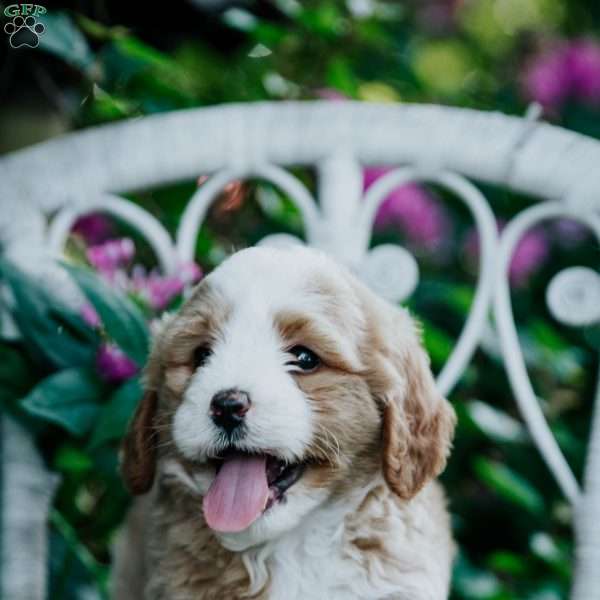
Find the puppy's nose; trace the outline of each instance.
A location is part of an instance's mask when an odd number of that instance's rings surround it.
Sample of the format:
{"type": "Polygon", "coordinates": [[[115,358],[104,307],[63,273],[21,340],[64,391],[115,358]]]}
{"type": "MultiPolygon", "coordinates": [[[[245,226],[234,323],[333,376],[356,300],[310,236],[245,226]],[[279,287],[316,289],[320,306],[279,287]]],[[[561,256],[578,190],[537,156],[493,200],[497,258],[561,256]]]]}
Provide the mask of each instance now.
{"type": "Polygon", "coordinates": [[[246,392],[235,389],[230,389],[221,391],[214,395],[211,402],[210,411],[211,417],[214,423],[223,429],[230,435],[235,429],[243,423],[244,418],[250,407],[251,403],[249,396],[246,392]]]}

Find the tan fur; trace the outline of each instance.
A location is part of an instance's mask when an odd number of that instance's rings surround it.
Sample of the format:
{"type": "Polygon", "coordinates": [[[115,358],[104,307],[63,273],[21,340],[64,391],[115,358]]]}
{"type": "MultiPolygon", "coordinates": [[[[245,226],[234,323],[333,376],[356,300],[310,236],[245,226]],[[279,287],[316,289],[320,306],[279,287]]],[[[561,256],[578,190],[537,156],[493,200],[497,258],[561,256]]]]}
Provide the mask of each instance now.
{"type": "Polygon", "coordinates": [[[370,351],[366,353],[370,368],[367,374],[374,395],[383,400],[383,473],[389,486],[403,499],[410,499],[431,479],[437,477],[444,468],[449,454],[456,420],[454,410],[438,391],[429,364],[429,360],[422,347],[420,335],[408,314],[390,306],[357,282],[365,311],[371,312],[369,339],[370,351]]]}
{"type": "Polygon", "coordinates": [[[154,569],[147,582],[146,595],[154,600],[213,600],[219,598],[240,598],[249,588],[249,576],[243,565],[240,554],[226,550],[205,525],[201,513],[201,505],[196,498],[191,497],[175,485],[164,483],[159,486],[150,524],[151,540],[149,556],[154,569]]]}
{"type": "Polygon", "coordinates": [[[399,401],[395,395],[391,396],[384,409],[383,448],[383,470],[386,480],[392,489],[403,499],[411,499],[431,479],[438,476],[444,468],[450,449],[455,423],[455,414],[451,407],[440,395],[436,388],[424,353],[418,349],[405,357],[405,371],[407,375],[407,387],[404,402],[399,401]]]}
{"type": "Polygon", "coordinates": [[[123,442],[121,470],[124,480],[131,493],[136,494],[143,494],[149,490],[154,480],[156,465],[156,433],[154,421],[158,402],[157,394],[153,391],[147,391],[137,409],[130,428],[130,433],[123,442]]]}
{"type": "MultiPolygon", "coordinates": [[[[327,491],[330,501],[339,501],[365,487],[379,476],[383,483],[373,488],[344,522],[344,555],[370,577],[389,569],[391,580],[413,560],[399,555],[397,540],[389,539],[391,529],[402,535],[414,528],[439,536],[440,556],[447,556],[452,546],[444,500],[438,488],[425,485],[442,471],[449,452],[455,419],[453,409],[437,391],[419,336],[408,315],[378,298],[342,269],[343,289],[319,273],[306,282],[305,293],[324,298],[324,315],[306,314],[296,309],[278,311],[272,319],[285,349],[299,343],[317,349],[324,363],[314,374],[292,374],[315,415],[313,438],[305,456],[310,462],[302,480],[310,489],[327,491]],[[417,522],[416,514],[427,514],[427,527],[417,522]]],[[[121,553],[120,562],[129,563],[136,551],[148,566],[144,596],[140,588],[137,596],[130,595],[130,586],[117,585],[117,600],[179,600],[269,598],[271,573],[259,592],[249,597],[252,581],[244,562],[249,555],[226,550],[203,520],[201,500],[178,480],[162,475],[156,480],[142,524],[139,514],[129,520],[130,544],[144,543],[144,548],[131,548],[129,555],[121,553]]],[[[136,413],[123,446],[122,473],[133,494],[145,493],[153,483],[157,461],[174,460],[190,478],[198,467],[178,452],[171,435],[172,418],[193,373],[193,349],[218,337],[232,307],[206,279],[177,316],[169,321],[157,338],[146,371],[147,392],[136,413]]],[[[132,569],[119,568],[119,573],[132,573],[132,569]]]]}

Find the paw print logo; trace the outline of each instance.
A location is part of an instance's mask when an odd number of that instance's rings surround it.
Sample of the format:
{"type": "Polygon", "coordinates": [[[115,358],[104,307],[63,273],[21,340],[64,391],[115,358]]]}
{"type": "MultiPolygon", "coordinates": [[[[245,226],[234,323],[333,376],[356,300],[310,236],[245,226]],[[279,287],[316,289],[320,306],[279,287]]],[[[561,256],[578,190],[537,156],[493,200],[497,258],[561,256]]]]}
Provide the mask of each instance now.
{"type": "Polygon", "coordinates": [[[17,48],[25,46],[32,48],[36,48],[39,43],[39,37],[45,32],[45,26],[34,17],[30,15],[25,18],[19,15],[14,17],[13,19],[5,24],[4,29],[5,33],[9,35],[9,42],[12,48],[17,48]]]}

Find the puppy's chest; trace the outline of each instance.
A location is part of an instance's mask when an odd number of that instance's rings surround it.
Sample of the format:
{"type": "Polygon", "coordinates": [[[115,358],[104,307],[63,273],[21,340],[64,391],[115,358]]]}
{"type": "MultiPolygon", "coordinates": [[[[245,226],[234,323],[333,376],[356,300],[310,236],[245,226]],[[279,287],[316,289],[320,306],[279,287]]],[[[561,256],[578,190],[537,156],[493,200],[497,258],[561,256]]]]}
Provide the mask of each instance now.
{"type": "MultiPolygon", "coordinates": [[[[369,565],[362,553],[352,551],[355,547],[349,545],[341,527],[336,529],[324,528],[307,534],[282,540],[273,548],[265,565],[269,574],[269,583],[266,594],[267,600],[342,600],[375,599],[380,598],[380,591],[369,576],[369,565]]],[[[244,562],[250,571],[261,568],[260,564],[251,559],[244,562]]]]}
{"type": "Polygon", "coordinates": [[[297,550],[296,552],[283,552],[273,558],[270,569],[271,575],[271,582],[267,596],[269,600],[322,600],[326,598],[330,600],[357,600],[364,597],[365,573],[361,566],[343,555],[339,549],[333,551],[326,543],[323,547],[297,550]],[[364,593],[360,595],[355,593],[359,587],[364,593]]]}

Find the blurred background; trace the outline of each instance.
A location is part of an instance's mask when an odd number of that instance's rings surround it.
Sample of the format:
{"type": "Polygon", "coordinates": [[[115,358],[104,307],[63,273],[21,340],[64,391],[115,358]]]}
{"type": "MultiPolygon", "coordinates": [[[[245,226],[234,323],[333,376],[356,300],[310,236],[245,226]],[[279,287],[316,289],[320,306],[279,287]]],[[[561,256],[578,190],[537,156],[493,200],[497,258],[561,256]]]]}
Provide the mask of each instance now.
{"type": "MultiPolygon", "coordinates": [[[[5,153],[74,129],[171,110],[234,102],[311,99],[342,103],[348,99],[396,103],[424,102],[524,114],[531,102],[539,103],[545,120],[594,137],[600,137],[600,4],[595,0],[385,0],[234,2],[206,0],[156,3],[93,1],[42,3],[48,12],[35,18],[45,26],[37,48],[13,48],[5,28],[0,58],[0,153],[5,153]]],[[[501,361],[492,326],[451,399],[460,417],[454,452],[443,479],[449,494],[455,534],[460,546],[453,582],[453,598],[464,600],[556,600],[566,597],[571,576],[572,514],[520,421],[501,361]]],[[[47,467],[61,477],[50,517],[51,553],[47,596],[53,600],[103,597],[110,571],[110,546],[129,502],[116,473],[116,443],[138,398],[140,362],[111,330],[106,313],[91,304],[82,315],[93,356],[84,378],[60,382],[62,395],[75,390],[69,412],[51,405],[48,381],[73,367],[65,357],[45,356],[33,330],[20,342],[0,343],[0,405],[23,423],[42,452],[47,467]]],[[[559,326],[546,311],[545,292],[552,275],[571,265],[598,266],[598,248],[586,229],[564,218],[529,231],[518,248],[510,269],[515,314],[531,376],[554,434],[578,477],[583,469],[600,337],[597,327],[574,329],[559,326]]],[[[276,231],[303,236],[302,222],[293,205],[280,191],[260,180],[231,184],[215,204],[198,238],[196,260],[173,278],[159,274],[152,253],[135,232],[103,215],[90,215],[77,222],[67,249],[68,260],[94,269],[110,294],[123,294],[148,323],[166,308],[177,307],[184,284],[197,280],[230,253],[276,231]]],[[[396,242],[410,249],[419,259],[422,281],[408,304],[423,322],[426,345],[437,372],[447,359],[468,312],[478,268],[478,239],[469,215],[461,204],[440,189],[413,184],[396,189],[379,210],[373,243],[396,242]]],[[[198,180],[126,196],[156,215],[173,234],[188,199],[205,178],[198,172],[198,180]]],[[[489,186],[481,187],[498,217],[498,229],[534,200],[489,186]]],[[[364,175],[367,188],[386,170],[368,167],[364,175]]],[[[302,168],[294,173],[314,190],[314,173],[302,168]]],[[[33,283],[12,281],[34,295],[33,283]]]]}

